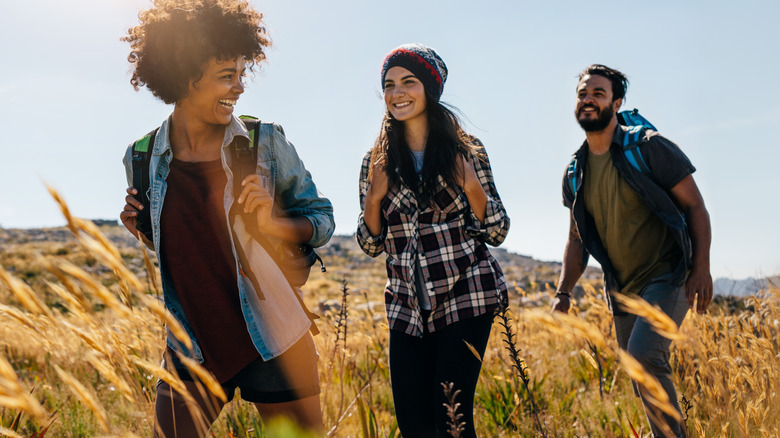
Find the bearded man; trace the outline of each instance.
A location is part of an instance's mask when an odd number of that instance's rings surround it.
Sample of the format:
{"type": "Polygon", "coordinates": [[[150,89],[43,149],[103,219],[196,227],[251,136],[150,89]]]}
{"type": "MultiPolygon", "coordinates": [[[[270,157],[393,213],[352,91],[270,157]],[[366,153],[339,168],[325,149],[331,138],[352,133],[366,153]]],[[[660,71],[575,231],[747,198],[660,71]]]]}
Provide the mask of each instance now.
{"type": "MultiPolygon", "coordinates": [[[[603,65],[592,64],[579,75],[575,115],[586,136],[586,140],[575,154],[563,180],[563,203],[571,212],[570,228],[553,310],[568,313],[572,290],[585,268],[590,254],[602,265],[606,295],[614,316],[614,326],[619,346],[640,362],[647,371],[658,379],[674,407],[680,411],[669,365],[670,340],[655,332],[645,319],[625,312],[612,298],[615,293],[637,296],[658,307],[679,326],[690,307],[703,314],[711,300],[713,287],[709,263],[711,232],[709,216],[698,188],[692,176],[695,169],[681,149],[652,129],[638,129],[618,124],[617,112],[623,103],[628,83],[625,74],[603,65]],[[634,166],[624,144],[638,148],[645,172],[634,166]],[[626,136],[640,132],[638,142],[626,141],[626,136]]],[[[646,394],[635,385],[644,405],[654,436],[685,436],[680,422],[647,404],[646,394]]]]}

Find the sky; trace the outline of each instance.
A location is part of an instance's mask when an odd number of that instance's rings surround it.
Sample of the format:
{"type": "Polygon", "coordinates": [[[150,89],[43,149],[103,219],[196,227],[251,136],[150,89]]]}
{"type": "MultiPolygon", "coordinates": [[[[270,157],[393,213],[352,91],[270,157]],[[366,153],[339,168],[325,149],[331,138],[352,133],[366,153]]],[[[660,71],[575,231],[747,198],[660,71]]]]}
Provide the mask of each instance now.
{"type": "MultiPolygon", "coordinates": [[[[251,0],[263,16],[274,43],[235,110],[283,125],[322,193],[334,203],[337,234],[353,234],[358,217],[358,176],[361,159],[377,136],[384,111],[379,74],[385,53],[404,43],[418,42],[435,48],[450,69],[442,99],[463,111],[466,130],[481,139],[488,150],[498,190],[512,221],[505,249],[546,261],[560,261],[568,232],[568,212],[561,204],[561,177],[571,155],[585,138],[573,115],[577,74],[590,63],[602,63],[627,73],[630,81],[625,108],[637,108],[667,137],[679,145],[697,168],[694,175],[712,219],[711,269],[714,277],[740,278],[780,274],[780,204],[777,193],[780,159],[780,58],[777,54],[779,2],[773,0],[617,2],[603,1],[465,1],[251,0]]],[[[0,152],[0,227],[21,228],[60,226],[65,222],[45,190],[44,181],[59,190],[76,216],[92,219],[116,219],[124,204],[126,181],[120,159],[128,145],[158,125],[173,110],[143,89],[137,92],[131,87],[127,44],[120,41],[148,0],[38,0],[34,2],[4,0],[0,6],[0,152]]]]}

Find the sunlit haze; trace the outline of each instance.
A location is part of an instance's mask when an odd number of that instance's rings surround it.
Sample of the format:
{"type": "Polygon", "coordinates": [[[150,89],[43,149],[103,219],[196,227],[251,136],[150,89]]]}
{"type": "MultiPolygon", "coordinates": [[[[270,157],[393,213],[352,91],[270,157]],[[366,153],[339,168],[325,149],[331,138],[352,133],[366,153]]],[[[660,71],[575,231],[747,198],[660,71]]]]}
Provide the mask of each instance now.
{"type": "MultiPolygon", "coordinates": [[[[564,166],[585,137],[573,117],[577,73],[590,63],[602,63],[624,71],[630,78],[626,108],[637,108],[684,151],[698,169],[694,176],[704,196],[713,224],[712,272],[715,277],[741,277],[780,274],[780,205],[776,192],[779,182],[780,83],[777,79],[780,1],[609,2],[422,1],[273,1],[252,2],[263,13],[275,45],[237,105],[237,112],[282,124],[322,192],[334,202],[338,234],[353,234],[359,209],[357,191],[360,160],[376,138],[384,109],[380,93],[380,66],[385,53],[402,43],[419,42],[436,48],[450,69],[442,100],[458,107],[465,115],[467,130],[485,142],[493,167],[496,183],[513,223],[504,248],[542,260],[561,260],[568,229],[568,211],[562,206],[560,189],[564,166]]],[[[127,145],[159,124],[172,109],[143,89],[135,93],[129,82],[128,45],[119,41],[147,1],[80,0],[73,2],[45,0],[33,2],[4,2],[0,14],[0,45],[3,61],[0,77],[1,166],[0,171],[0,227],[11,228],[58,226],[65,223],[42,184],[48,181],[65,196],[75,216],[116,220],[124,204],[125,174],[120,160],[127,145]]]]}

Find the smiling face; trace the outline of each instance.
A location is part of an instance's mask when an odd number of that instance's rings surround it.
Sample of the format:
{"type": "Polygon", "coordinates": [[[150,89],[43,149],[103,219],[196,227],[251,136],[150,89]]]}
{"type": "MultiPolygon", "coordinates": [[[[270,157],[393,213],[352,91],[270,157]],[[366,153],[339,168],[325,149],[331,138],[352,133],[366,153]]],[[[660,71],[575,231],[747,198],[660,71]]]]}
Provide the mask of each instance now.
{"type": "Polygon", "coordinates": [[[396,66],[389,69],[385,75],[384,84],[384,99],[388,110],[395,119],[402,122],[409,122],[426,117],[426,97],[424,87],[421,81],[408,70],[402,67],[396,66]]]}
{"type": "Polygon", "coordinates": [[[587,132],[594,132],[604,130],[614,118],[617,111],[622,104],[622,99],[613,100],[612,84],[608,78],[598,75],[584,75],[580,81],[577,88],[577,102],[575,110],[575,115],[580,126],[587,132]]]}
{"type": "Polygon", "coordinates": [[[219,60],[212,58],[204,66],[202,76],[198,79],[190,82],[187,96],[180,100],[176,105],[206,123],[214,125],[226,125],[230,123],[234,108],[239,97],[244,91],[245,60],[241,57],[230,60],[219,60]]]}

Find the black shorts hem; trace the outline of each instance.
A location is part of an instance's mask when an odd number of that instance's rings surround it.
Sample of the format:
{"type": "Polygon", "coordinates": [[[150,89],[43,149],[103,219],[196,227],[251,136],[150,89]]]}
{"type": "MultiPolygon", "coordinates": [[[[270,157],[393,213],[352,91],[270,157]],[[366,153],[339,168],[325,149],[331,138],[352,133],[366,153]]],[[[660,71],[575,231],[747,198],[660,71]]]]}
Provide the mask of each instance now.
{"type": "Polygon", "coordinates": [[[281,391],[270,392],[241,391],[241,399],[251,403],[282,403],[295,401],[314,396],[319,395],[321,391],[319,385],[315,386],[305,387],[281,391]]]}

